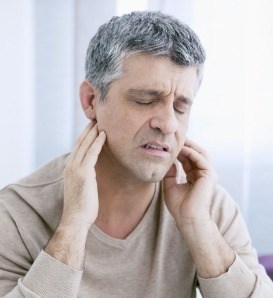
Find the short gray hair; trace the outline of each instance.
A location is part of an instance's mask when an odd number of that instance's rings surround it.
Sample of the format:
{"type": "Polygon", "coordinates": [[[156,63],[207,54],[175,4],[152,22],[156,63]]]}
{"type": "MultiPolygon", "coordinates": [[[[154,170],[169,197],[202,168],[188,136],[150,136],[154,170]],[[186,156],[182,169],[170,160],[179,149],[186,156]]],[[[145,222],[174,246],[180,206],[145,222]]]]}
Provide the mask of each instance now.
{"type": "Polygon", "coordinates": [[[196,66],[201,78],[200,70],[205,61],[205,52],[201,44],[197,35],[185,24],[173,17],[159,12],[145,11],[143,12],[134,12],[118,17],[114,17],[108,22],[101,26],[90,42],[87,51],[85,66],[86,74],[86,79],[96,87],[100,93],[100,100],[104,100],[110,85],[113,81],[122,75],[122,62],[131,55],[142,52],[149,53],[155,56],[160,56],[167,57],[176,64],[183,66],[196,66]]]}

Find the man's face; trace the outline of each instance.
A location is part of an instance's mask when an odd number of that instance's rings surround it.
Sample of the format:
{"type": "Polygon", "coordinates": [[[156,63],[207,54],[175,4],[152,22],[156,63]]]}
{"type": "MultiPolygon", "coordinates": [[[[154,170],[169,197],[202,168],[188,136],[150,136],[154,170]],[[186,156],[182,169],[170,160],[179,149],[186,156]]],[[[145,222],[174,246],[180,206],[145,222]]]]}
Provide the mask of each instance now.
{"type": "Polygon", "coordinates": [[[197,71],[195,67],[182,67],[175,64],[166,58],[152,56],[148,54],[138,54],[130,57],[123,63],[123,76],[111,84],[104,103],[94,102],[98,128],[106,132],[107,138],[101,156],[106,159],[109,166],[117,169],[119,173],[125,177],[130,177],[139,181],[150,182],[160,181],[174,162],[184,143],[188,126],[191,104],[198,87],[197,71]]]}

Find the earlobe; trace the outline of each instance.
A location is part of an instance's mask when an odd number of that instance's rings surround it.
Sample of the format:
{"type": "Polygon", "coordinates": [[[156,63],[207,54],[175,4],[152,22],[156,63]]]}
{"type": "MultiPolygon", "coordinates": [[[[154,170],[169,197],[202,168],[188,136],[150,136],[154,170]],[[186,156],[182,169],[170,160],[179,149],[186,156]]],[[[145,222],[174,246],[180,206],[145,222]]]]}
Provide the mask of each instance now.
{"type": "Polygon", "coordinates": [[[95,88],[91,83],[86,80],[82,82],[81,86],[80,84],[79,96],[80,94],[81,105],[84,112],[87,118],[94,121],[95,119],[96,121],[95,102],[97,99],[97,93],[95,88]]]}

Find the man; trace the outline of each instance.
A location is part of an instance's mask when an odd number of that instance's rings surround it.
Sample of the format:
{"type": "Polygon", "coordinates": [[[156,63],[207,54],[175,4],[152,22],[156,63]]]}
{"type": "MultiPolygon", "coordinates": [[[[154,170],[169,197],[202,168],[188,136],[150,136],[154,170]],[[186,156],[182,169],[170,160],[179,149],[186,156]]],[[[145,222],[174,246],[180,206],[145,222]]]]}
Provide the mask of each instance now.
{"type": "Polygon", "coordinates": [[[249,236],[237,206],[223,189],[216,184],[217,176],[205,151],[186,137],[191,106],[202,79],[205,54],[198,38],[192,30],[177,20],[161,13],[145,12],[136,12],[120,17],[115,17],[101,27],[90,43],[86,59],[86,80],[80,85],[80,97],[83,110],[90,122],[78,140],[70,155],[59,157],[22,180],[3,189],[1,193],[0,240],[0,295],[6,297],[194,297],[198,285],[204,297],[273,297],[273,287],[262,266],[258,264],[256,253],[251,245],[249,236]]]}

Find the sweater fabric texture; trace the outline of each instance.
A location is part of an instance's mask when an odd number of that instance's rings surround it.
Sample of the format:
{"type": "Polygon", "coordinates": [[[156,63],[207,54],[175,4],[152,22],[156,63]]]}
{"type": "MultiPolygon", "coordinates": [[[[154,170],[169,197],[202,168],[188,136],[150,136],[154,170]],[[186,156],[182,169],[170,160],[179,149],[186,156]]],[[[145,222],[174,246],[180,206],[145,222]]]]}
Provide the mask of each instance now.
{"type": "Polygon", "coordinates": [[[71,268],[50,256],[43,250],[53,235],[58,225],[61,216],[63,203],[63,171],[69,155],[66,154],[41,167],[32,174],[0,190],[0,297],[96,297],[100,298],[115,297],[154,297],[158,298],[196,297],[196,287],[199,287],[203,297],[212,298],[243,298],[247,297],[268,298],[273,297],[273,285],[262,266],[258,263],[256,251],[253,247],[244,221],[237,205],[223,188],[217,184],[211,206],[211,216],[217,225],[220,232],[229,245],[236,253],[235,261],[225,273],[216,278],[206,279],[199,277],[189,250],[184,241],[174,219],[168,211],[163,198],[161,183],[157,183],[155,192],[149,207],[140,223],[126,239],[115,239],[105,234],[94,223],[90,228],[87,239],[83,271],[78,271],[71,268]]]}

